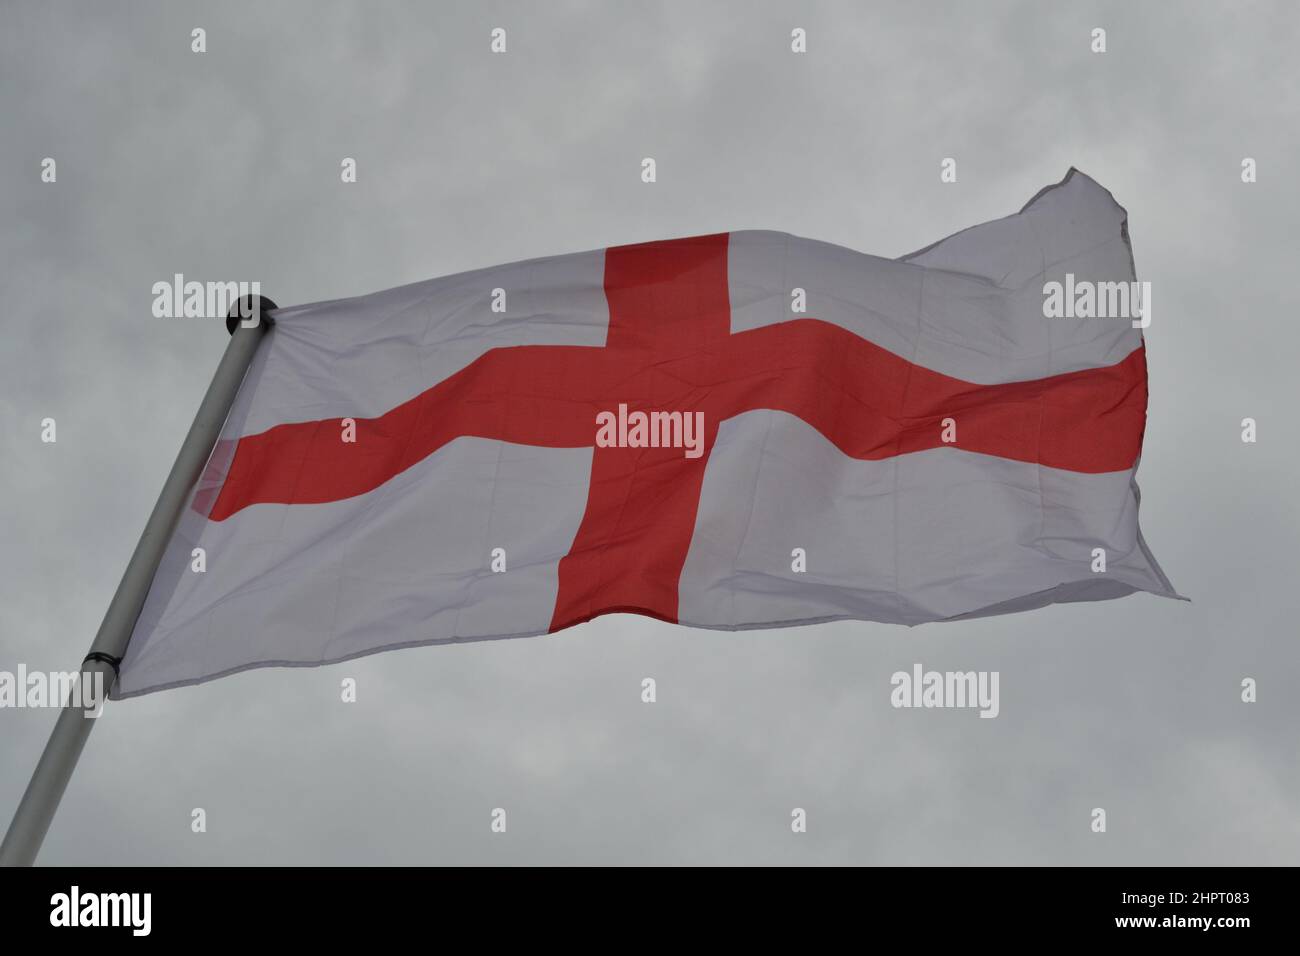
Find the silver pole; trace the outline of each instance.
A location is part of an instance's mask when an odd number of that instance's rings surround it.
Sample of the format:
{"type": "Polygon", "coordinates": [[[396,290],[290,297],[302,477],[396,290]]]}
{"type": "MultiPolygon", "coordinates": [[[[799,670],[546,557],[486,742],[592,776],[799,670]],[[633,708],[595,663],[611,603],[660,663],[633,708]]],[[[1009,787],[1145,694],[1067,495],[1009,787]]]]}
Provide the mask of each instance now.
{"type": "MultiPolygon", "coordinates": [[[[231,310],[227,323],[231,338],[134,551],[81,669],[83,682],[100,674],[105,688],[111,686],[171,534],[208,459],[259,344],[276,304],[264,297],[254,296],[240,300],[231,310]]],[[[62,710],[0,847],[0,866],[25,866],[33,863],[95,720],[90,718],[75,692],[62,710]]]]}

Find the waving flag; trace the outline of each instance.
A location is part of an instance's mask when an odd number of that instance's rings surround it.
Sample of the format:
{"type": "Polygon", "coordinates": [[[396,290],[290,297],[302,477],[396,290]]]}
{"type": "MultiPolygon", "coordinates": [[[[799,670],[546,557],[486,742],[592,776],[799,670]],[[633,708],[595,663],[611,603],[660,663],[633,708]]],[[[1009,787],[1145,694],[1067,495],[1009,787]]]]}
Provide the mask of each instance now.
{"type": "Polygon", "coordinates": [[[122,663],[116,695],[129,696],[260,666],[322,664],[398,646],[543,634],[610,612],[634,612],[697,627],[740,629],[844,619],[914,624],[1146,592],[1176,596],[1140,535],[1135,475],[1145,424],[1147,381],[1141,328],[1122,317],[1045,316],[1045,285],[1134,282],[1125,211],[1095,182],[1074,170],[1015,215],[966,230],[910,256],[891,261],[776,232],[740,232],[626,246],[499,266],[356,298],[278,310],[154,582],[122,663]]]}

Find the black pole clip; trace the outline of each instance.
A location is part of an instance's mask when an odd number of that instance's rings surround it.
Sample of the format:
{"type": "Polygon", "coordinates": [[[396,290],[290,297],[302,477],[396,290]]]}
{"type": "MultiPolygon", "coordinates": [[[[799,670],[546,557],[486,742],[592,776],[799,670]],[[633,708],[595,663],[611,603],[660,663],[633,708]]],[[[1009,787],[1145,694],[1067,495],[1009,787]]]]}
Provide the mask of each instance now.
{"type": "Polygon", "coordinates": [[[83,666],[88,663],[93,662],[99,662],[106,663],[113,669],[115,680],[120,679],[120,672],[119,670],[121,659],[105,652],[92,651],[86,655],[83,661],[83,666]]]}
{"type": "Polygon", "coordinates": [[[226,326],[229,334],[233,336],[237,327],[243,322],[255,316],[259,323],[264,323],[269,327],[272,323],[268,313],[279,308],[274,301],[264,296],[250,294],[243,296],[232,305],[226,319],[226,326]]]}

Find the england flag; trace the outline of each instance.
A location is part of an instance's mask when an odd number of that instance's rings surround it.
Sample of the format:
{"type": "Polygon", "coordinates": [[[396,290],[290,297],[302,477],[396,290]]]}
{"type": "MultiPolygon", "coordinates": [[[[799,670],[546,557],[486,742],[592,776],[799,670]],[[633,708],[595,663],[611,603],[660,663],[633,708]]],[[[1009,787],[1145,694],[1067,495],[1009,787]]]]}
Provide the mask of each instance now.
{"type": "Polygon", "coordinates": [[[503,265],[355,298],[277,309],[155,578],[122,663],[114,694],[122,698],[261,666],[326,664],[394,647],[544,634],[617,611],[708,629],[780,627],[843,619],[913,625],[1145,593],[1177,596],[1139,532],[1136,475],[1146,421],[1147,379],[1143,336],[1152,304],[1136,283],[1125,212],[1097,182],[1074,170],[1014,215],[968,229],[902,259],[885,259],[777,232],[745,231],[631,245],[503,265]],[[1121,290],[1129,307],[1107,312],[1121,290]]]}

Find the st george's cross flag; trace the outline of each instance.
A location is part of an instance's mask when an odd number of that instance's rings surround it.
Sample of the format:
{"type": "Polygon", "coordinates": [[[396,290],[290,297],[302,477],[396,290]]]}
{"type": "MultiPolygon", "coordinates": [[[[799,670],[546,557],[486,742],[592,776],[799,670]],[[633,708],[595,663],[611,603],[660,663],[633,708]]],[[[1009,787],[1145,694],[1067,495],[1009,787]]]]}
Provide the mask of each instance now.
{"type": "Polygon", "coordinates": [[[1045,289],[1135,282],[1125,210],[1095,181],[1074,170],[1014,215],[968,229],[895,261],[777,232],[747,231],[616,247],[483,269],[365,296],[277,310],[155,578],[121,666],[115,697],[131,696],[266,665],[317,665],[402,646],[546,634],[610,612],[633,612],[694,627],[742,630],[846,619],[912,625],[1148,592],[1177,597],[1140,535],[1136,481],[1148,400],[1142,323],[1084,308],[1050,315],[1045,289]]]}

